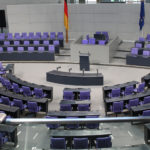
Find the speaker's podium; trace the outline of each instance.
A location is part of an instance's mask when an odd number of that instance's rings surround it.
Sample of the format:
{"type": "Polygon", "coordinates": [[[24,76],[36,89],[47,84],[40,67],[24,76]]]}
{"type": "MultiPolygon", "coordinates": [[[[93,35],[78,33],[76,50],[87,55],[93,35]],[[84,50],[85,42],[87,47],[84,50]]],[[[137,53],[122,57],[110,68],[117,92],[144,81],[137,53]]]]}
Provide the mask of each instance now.
{"type": "Polygon", "coordinates": [[[88,53],[79,53],[80,61],[80,70],[84,70],[83,69],[86,71],[90,71],[90,63],[89,58],[90,54],[88,53]]]}

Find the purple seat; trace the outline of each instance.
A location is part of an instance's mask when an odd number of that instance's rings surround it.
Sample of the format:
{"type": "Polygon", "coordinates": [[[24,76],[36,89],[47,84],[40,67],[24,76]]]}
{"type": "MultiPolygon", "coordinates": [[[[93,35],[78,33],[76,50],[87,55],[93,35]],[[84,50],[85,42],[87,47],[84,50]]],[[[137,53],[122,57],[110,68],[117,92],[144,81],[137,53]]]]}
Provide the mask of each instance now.
{"type": "Polygon", "coordinates": [[[134,55],[138,55],[138,48],[132,48],[131,50],[131,54],[134,55]]]}
{"type": "Polygon", "coordinates": [[[15,36],[15,40],[21,40],[23,38],[19,35],[17,36],[15,36]]]}
{"type": "Polygon", "coordinates": [[[47,36],[47,39],[49,37],[49,33],[47,32],[43,32],[43,35],[47,36]]]}
{"type": "Polygon", "coordinates": [[[143,105],[144,104],[150,103],[150,96],[148,96],[144,97],[143,105]]]}
{"type": "MultiPolygon", "coordinates": [[[[65,127],[69,129],[78,129],[79,128],[79,124],[75,123],[77,124],[66,124],[66,126],[65,127]]],[[[69,119],[75,119],[79,117],[77,117],[65,117],[69,119]]]]}
{"type": "Polygon", "coordinates": [[[74,142],[73,147],[75,149],[88,149],[88,138],[73,138],[73,144],[74,142]]]}
{"type": "Polygon", "coordinates": [[[26,32],[22,32],[21,36],[23,37],[27,36],[27,33],[26,32]]]}
{"type": "Polygon", "coordinates": [[[0,62],[0,71],[5,71],[7,70],[3,67],[2,62],[0,62]]]}
{"type": "Polygon", "coordinates": [[[63,35],[63,32],[58,32],[57,35],[63,35]]]}
{"type": "Polygon", "coordinates": [[[45,45],[49,45],[49,41],[48,40],[44,40],[46,41],[43,41],[44,46],[45,45]]]}
{"type": "Polygon", "coordinates": [[[145,57],[149,57],[150,56],[150,52],[145,50],[143,52],[143,56],[145,57]]]}
{"type": "Polygon", "coordinates": [[[138,88],[133,91],[135,92],[139,92],[137,93],[144,92],[145,88],[145,82],[144,82],[140,84],[139,84],[138,88]]]}
{"type": "Polygon", "coordinates": [[[104,40],[109,41],[109,35],[107,31],[104,31],[100,33],[104,34],[106,39],[104,40]]]}
{"type": "Polygon", "coordinates": [[[45,51],[45,48],[43,47],[38,47],[38,52],[41,53],[45,51]]]}
{"type": "Polygon", "coordinates": [[[14,41],[14,45],[18,46],[19,44],[20,46],[20,42],[18,41],[14,41]]]}
{"type": "Polygon", "coordinates": [[[72,109],[71,104],[60,104],[60,111],[72,111],[72,109]]]}
{"type": "Polygon", "coordinates": [[[150,44],[148,44],[147,43],[146,48],[150,49],[150,44]]]}
{"type": "Polygon", "coordinates": [[[143,116],[150,116],[150,110],[147,110],[143,111],[142,117],[143,116]]]}
{"type": "Polygon", "coordinates": [[[94,43],[95,45],[95,38],[89,38],[89,44],[93,45],[94,43]]]}
{"type": "Polygon", "coordinates": [[[34,47],[28,47],[28,52],[30,53],[34,52],[34,47]]]}
{"type": "Polygon", "coordinates": [[[55,49],[54,45],[49,45],[49,52],[51,53],[55,53],[55,49]]]}
{"type": "Polygon", "coordinates": [[[111,137],[110,136],[108,137],[102,137],[96,138],[96,148],[107,148],[112,147],[111,137]]]}
{"type": "Polygon", "coordinates": [[[63,99],[66,100],[74,100],[74,96],[73,91],[64,91],[63,94],[63,99]]]}
{"type": "Polygon", "coordinates": [[[118,101],[120,102],[113,102],[113,104],[114,105],[110,106],[110,110],[115,113],[116,113],[117,116],[117,112],[118,113],[122,112],[123,108],[123,104],[124,106],[123,101],[118,101]]]}
{"type": "Polygon", "coordinates": [[[30,42],[28,41],[24,41],[24,45],[26,46],[30,45],[30,42]]]}
{"type": "Polygon", "coordinates": [[[66,143],[65,138],[51,138],[51,142],[50,147],[52,149],[66,149],[66,143]]]}
{"type": "Polygon", "coordinates": [[[27,107],[29,111],[30,112],[35,113],[40,111],[41,109],[40,105],[39,107],[37,103],[38,102],[32,102],[28,101],[27,103],[27,107]]]}
{"type": "Polygon", "coordinates": [[[4,41],[4,45],[6,46],[10,45],[10,41],[4,41]]]}
{"type": "Polygon", "coordinates": [[[89,42],[89,35],[86,35],[86,38],[89,42]]]}
{"type": "Polygon", "coordinates": [[[106,41],[104,40],[99,40],[98,43],[99,41],[99,45],[105,45],[106,43],[106,41]]]}
{"type": "MultiPolygon", "coordinates": [[[[46,124],[46,126],[50,129],[56,129],[61,125],[57,124],[46,124]]],[[[52,119],[57,119],[57,117],[46,116],[45,118],[52,119]]]]}
{"type": "Polygon", "coordinates": [[[60,45],[59,44],[59,42],[60,41],[57,40],[53,41],[53,45],[56,46],[60,45]]]}
{"type": "Polygon", "coordinates": [[[34,32],[29,32],[29,37],[33,37],[34,36],[34,32]]]}
{"type": "Polygon", "coordinates": [[[32,38],[32,39],[37,40],[41,39],[40,38],[40,36],[38,35],[34,35],[32,38]]]}
{"type": "Polygon", "coordinates": [[[128,95],[132,95],[134,91],[134,88],[132,84],[131,86],[129,86],[125,87],[125,91],[124,91],[121,93],[125,96],[128,95]]]}
{"type": "Polygon", "coordinates": [[[11,82],[9,80],[5,80],[5,85],[6,89],[11,90],[12,88],[11,82]]]}
{"type": "Polygon", "coordinates": [[[80,91],[80,100],[86,100],[90,99],[90,91],[80,91]]]}
{"type": "MultiPolygon", "coordinates": [[[[89,129],[99,129],[99,123],[86,123],[86,127],[89,129]]],[[[86,116],[86,118],[99,118],[99,116],[86,116]]]]}
{"type": "Polygon", "coordinates": [[[101,32],[100,31],[96,31],[96,34],[101,34],[101,32]]]}
{"type": "Polygon", "coordinates": [[[42,89],[36,88],[34,88],[34,93],[36,98],[43,98],[47,96],[48,95],[44,93],[42,89]]]}
{"type": "Polygon", "coordinates": [[[8,33],[7,36],[8,41],[9,40],[13,40],[13,34],[12,33],[8,33]]]}
{"type": "Polygon", "coordinates": [[[143,37],[139,37],[139,41],[145,42],[143,41],[145,41],[145,38],[143,37]]]}
{"type": "Polygon", "coordinates": [[[18,52],[24,52],[24,47],[18,47],[17,50],[18,48],[18,52]]]}
{"type": "Polygon", "coordinates": [[[90,111],[90,107],[89,104],[78,104],[78,111],[90,111]]]}
{"type": "Polygon", "coordinates": [[[112,90],[108,95],[109,98],[120,97],[121,90],[119,89],[121,88],[115,88],[117,89],[112,89],[112,90]]]}
{"type": "Polygon", "coordinates": [[[14,93],[18,93],[22,92],[22,89],[20,89],[18,84],[16,83],[12,83],[12,88],[14,93]]]}
{"type": "Polygon", "coordinates": [[[60,35],[57,35],[58,40],[63,40],[64,38],[63,34],[58,34],[60,35]]]}
{"type": "Polygon", "coordinates": [[[137,48],[142,48],[142,43],[136,43],[135,46],[137,48]]]}
{"type": "Polygon", "coordinates": [[[41,36],[41,32],[36,32],[36,35],[41,36]]]}
{"type": "Polygon", "coordinates": [[[0,132],[0,148],[4,147],[3,146],[8,140],[7,135],[6,137],[5,133],[0,132]]]}
{"type": "Polygon", "coordinates": [[[149,41],[150,41],[150,34],[147,34],[146,40],[149,41]]]}
{"type": "Polygon", "coordinates": [[[20,33],[16,33],[15,32],[14,37],[20,36],[20,33]]]}
{"type": "Polygon", "coordinates": [[[0,47],[0,53],[4,52],[3,51],[3,47],[0,47]]]}
{"type": "Polygon", "coordinates": [[[50,38],[51,40],[55,40],[56,36],[55,33],[50,33],[50,38]]]}
{"type": "Polygon", "coordinates": [[[14,47],[7,47],[7,51],[8,53],[12,53],[14,51],[14,47]]]}
{"type": "Polygon", "coordinates": [[[26,107],[27,109],[27,105],[22,103],[24,102],[23,101],[18,99],[14,99],[13,102],[13,106],[19,107],[19,108],[21,111],[25,109],[26,107]]]}
{"type": "Polygon", "coordinates": [[[11,105],[10,99],[8,97],[2,96],[1,95],[2,104],[9,105],[11,105]]]}
{"type": "Polygon", "coordinates": [[[88,40],[87,39],[83,39],[82,42],[82,44],[88,44],[88,40]]]}
{"type": "Polygon", "coordinates": [[[139,104],[139,99],[138,98],[130,100],[129,99],[129,103],[124,106],[129,110],[130,110],[132,106],[138,106],[139,104]]]}
{"type": "Polygon", "coordinates": [[[39,41],[33,41],[34,46],[35,45],[39,45],[40,44],[39,41]]]}
{"type": "Polygon", "coordinates": [[[24,86],[22,86],[23,94],[25,96],[32,96],[32,91],[31,93],[30,87],[24,86]]]}

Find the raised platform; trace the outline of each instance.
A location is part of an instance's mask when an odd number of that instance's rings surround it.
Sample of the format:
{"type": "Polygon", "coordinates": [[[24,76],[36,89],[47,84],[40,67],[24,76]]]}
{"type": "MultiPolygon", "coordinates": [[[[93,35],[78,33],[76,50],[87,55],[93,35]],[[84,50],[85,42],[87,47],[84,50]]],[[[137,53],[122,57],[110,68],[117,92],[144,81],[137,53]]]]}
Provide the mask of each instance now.
{"type": "Polygon", "coordinates": [[[9,53],[7,52],[2,52],[4,53],[0,53],[0,61],[54,61],[55,59],[54,53],[46,52],[38,53],[40,52],[31,52],[33,53],[25,52],[20,52],[22,53],[16,52],[9,53]]]}
{"type": "Polygon", "coordinates": [[[103,75],[100,73],[96,74],[92,73],[84,73],[86,74],[78,73],[62,72],[63,71],[52,70],[54,71],[47,72],[46,75],[46,79],[47,81],[57,83],[71,85],[83,85],[81,86],[88,85],[103,85],[104,81],[103,80],[103,75]]]}
{"type": "Polygon", "coordinates": [[[118,46],[120,42],[120,40],[118,36],[114,37],[111,39],[109,41],[106,45],[93,45],[85,44],[81,44],[83,37],[84,36],[80,36],[76,41],[71,44],[71,61],[75,63],[79,63],[79,52],[82,53],[89,53],[90,55],[90,63],[99,63],[97,64],[106,63],[110,63],[115,53],[115,52],[118,48],[118,46]]]}
{"type": "Polygon", "coordinates": [[[130,54],[131,55],[127,55],[126,58],[126,63],[127,65],[131,65],[144,66],[150,66],[150,57],[137,56],[133,56],[130,54]]]}

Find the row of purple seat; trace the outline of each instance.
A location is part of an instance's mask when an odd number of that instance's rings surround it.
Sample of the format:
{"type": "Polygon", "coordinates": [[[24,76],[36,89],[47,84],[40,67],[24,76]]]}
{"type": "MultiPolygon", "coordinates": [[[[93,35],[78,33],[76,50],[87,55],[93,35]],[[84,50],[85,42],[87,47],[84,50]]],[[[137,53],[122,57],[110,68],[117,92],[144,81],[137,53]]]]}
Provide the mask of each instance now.
{"type": "Polygon", "coordinates": [[[5,39],[9,40],[13,40],[13,39],[17,40],[24,39],[22,40],[29,39],[48,39],[50,38],[52,40],[59,39],[57,40],[61,39],[60,40],[64,39],[63,32],[59,32],[58,31],[57,36],[55,32],[51,32],[49,36],[49,33],[48,32],[44,32],[43,34],[40,32],[36,32],[34,35],[34,32],[29,32],[29,34],[28,34],[26,32],[20,33],[22,34],[18,33],[14,33],[14,37],[12,33],[6,33],[8,34],[2,33],[0,35],[0,40],[5,40],[5,39]]]}
{"type": "MultiPolygon", "coordinates": [[[[85,39],[82,40],[82,44],[86,44],[95,45],[96,43],[96,42],[95,38],[89,38],[89,40],[85,39]]],[[[108,42],[105,40],[98,40],[98,44],[100,45],[104,45],[108,42]]]]}
{"type": "MultiPolygon", "coordinates": [[[[132,48],[131,51],[131,55],[135,57],[139,55],[140,55],[139,52],[139,48],[132,48]]],[[[145,57],[149,57],[150,55],[150,46],[149,49],[143,49],[142,52],[142,56],[145,57]]],[[[148,45],[150,45],[149,43],[148,45]]]]}
{"type": "MultiPolygon", "coordinates": [[[[49,45],[48,48],[48,52],[53,53],[55,53],[55,46],[53,45],[49,45]]],[[[30,53],[35,51],[35,47],[31,46],[27,47],[27,52],[29,52],[30,53]]],[[[42,52],[46,51],[44,46],[40,46],[37,48],[38,52],[42,53],[42,52]]],[[[18,52],[24,52],[25,51],[25,47],[21,46],[18,46],[17,49],[18,52]]],[[[10,46],[8,47],[7,48],[7,52],[10,53],[14,52],[15,50],[14,51],[15,48],[10,46]]],[[[4,48],[2,47],[0,47],[0,53],[4,52],[4,48]]]]}
{"type": "Polygon", "coordinates": [[[146,38],[142,37],[139,37],[139,41],[141,41],[145,42],[146,41],[150,42],[150,34],[147,34],[146,38]]]}
{"type": "Polygon", "coordinates": [[[19,93],[24,95],[25,96],[35,96],[37,98],[44,98],[48,95],[44,93],[42,89],[36,88],[34,88],[33,92],[30,88],[30,87],[25,86],[19,87],[20,86],[16,83],[12,83],[8,80],[2,77],[0,77],[0,82],[2,83],[3,87],[4,87],[8,90],[14,91],[13,92],[18,94],[19,93]]]}

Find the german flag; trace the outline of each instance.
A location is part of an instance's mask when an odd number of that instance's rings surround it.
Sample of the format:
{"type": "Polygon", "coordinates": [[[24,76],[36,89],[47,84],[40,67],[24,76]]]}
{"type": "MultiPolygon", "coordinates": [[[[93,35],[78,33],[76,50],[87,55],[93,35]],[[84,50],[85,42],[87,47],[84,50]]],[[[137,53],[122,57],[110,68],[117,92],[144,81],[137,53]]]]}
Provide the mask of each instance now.
{"type": "Polygon", "coordinates": [[[68,20],[68,11],[67,0],[64,0],[64,25],[67,31],[69,29],[68,20]]]}

